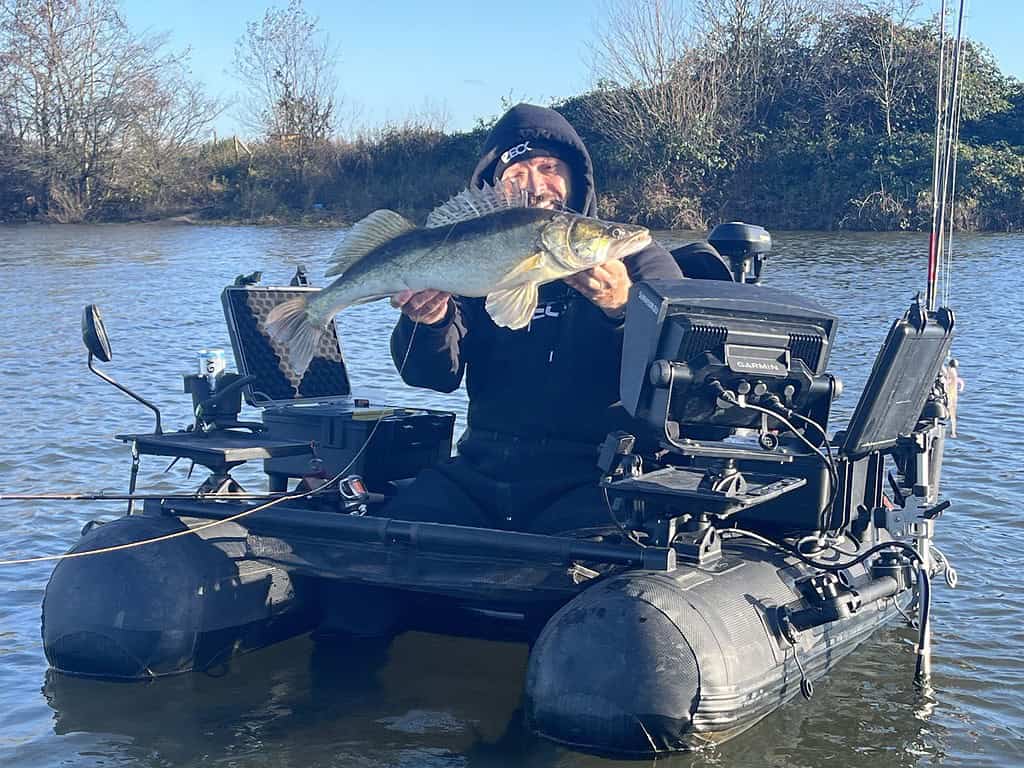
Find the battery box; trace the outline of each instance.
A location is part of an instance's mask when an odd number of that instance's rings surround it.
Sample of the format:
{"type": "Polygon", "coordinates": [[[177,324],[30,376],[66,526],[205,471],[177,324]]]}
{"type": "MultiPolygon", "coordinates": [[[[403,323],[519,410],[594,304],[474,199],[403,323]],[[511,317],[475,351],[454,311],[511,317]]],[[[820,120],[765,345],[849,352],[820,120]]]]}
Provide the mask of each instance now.
{"type": "Polygon", "coordinates": [[[329,477],[339,472],[361,475],[370,490],[382,490],[389,481],[413,477],[425,468],[448,459],[451,455],[455,415],[451,412],[393,407],[372,407],[343,403],[288,406],[264,409],[263,418],[267,438],[315,443],[313,458],[308,455],[267,459],[263,464],[273,489],[283,490],[289,479],[321,473],[329,477]]]}

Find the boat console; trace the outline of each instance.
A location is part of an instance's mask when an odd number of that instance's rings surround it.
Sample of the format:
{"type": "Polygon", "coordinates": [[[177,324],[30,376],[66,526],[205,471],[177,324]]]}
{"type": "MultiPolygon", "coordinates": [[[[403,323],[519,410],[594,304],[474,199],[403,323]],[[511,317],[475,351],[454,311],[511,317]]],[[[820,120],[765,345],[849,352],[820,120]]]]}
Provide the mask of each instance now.
{"type": "MultiPolygon", "coordinates": [[[[730,282],[692,280],[641,283],[634,289],[627,312],[620,392],[625,410],[660,434],[662,451],[656,456],[636,456],[634,436],[622,433],[609,436],[603,452],[604,483],[618,520],[651,542],[675,542],[704,536],[708,528],[747,525],[765,534],[801,535],[864,532],[882,507],[884,458],[891,455],[905,485],[931,500],[935,464],[921,427],[932,423],[942,395],[934,387],[952,340],[953,314],[947,310],[929,314],[917,303],[891,327],[848,428],[828,437],[830,404],[843,391],[839,379],[825,370],[836,332],[836,319],[813,302],[788,292],[730,282]]],[[[689,548],[706,558],[709,551],[689,548]]]]}

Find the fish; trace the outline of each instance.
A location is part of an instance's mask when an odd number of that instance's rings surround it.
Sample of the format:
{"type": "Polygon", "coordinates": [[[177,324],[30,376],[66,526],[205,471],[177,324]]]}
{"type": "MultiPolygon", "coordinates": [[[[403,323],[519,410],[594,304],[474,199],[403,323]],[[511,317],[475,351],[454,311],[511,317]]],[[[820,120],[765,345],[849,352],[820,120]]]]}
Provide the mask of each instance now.
{"type": "Polygon", "coordinates": [[[486,297],[485,308],[496,325],[516,330],[528,326],[537,305],[539,286],[638,252],[651,243],[650,231],[641,226],[604,221],[566,211],[530,207],[528,196],[509,186],[485,184],[481,189],[466,189],[431,212],[422,228],[392,210],[376,210],[352,226],[333,256],[326,277],[338,276],[331,284],[317,292],[283,302],[269,311],[264,330],[285,349],[291,369],[301,380],[335,315],[350,306],[393,296],[401,291],[431,289],[467,297],[486,297]]]}

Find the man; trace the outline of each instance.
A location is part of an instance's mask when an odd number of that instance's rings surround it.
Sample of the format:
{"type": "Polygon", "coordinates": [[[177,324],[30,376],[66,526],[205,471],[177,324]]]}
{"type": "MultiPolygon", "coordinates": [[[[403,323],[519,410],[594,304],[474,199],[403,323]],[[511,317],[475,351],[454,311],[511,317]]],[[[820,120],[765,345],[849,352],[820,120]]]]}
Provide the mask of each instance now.
{"type": "MultiPolygon", "coordinates": [[[[424,471],[383,513],[390,517],[537,532],[556,533],[608,522],[608,512],[598,485],[597,448],[611,429],[635,427],[617,404],[624,310],[633,281],[682,277],[679,268],[662,246],[654,244],[623,261],[613,261],[540,288],[540,301],[529,326],[518,331],[496,326],[486,312],[483,301],[435,291],[401,292],[391,302],[403,312],[391,337],[391,355],[406,384],[447,392],[456,390],[465,376],[469,398],[468,427],[459,442],[459,456],[451,462],[424,471]]],[[[592,161],[576,130],[556,111],[522,103],[505,114],[492,129],[470,185],[515,183],[529,194],[533,205],[597,215],[592,161]]]]}

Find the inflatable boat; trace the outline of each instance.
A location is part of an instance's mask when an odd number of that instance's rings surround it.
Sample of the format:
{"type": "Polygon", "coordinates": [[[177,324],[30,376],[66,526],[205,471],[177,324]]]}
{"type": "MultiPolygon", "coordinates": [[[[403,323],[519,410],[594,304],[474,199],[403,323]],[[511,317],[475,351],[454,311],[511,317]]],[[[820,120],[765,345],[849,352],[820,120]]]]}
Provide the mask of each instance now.
{"type": "Polygon", "coordinates": [[[41,610],[45,654],[56,673],[133,681],[210,669],[237,654],[310,631],[388,638],[409,628],[520,639],[531,644],[523,707],[529,729],[546,739],[601,754],[653,755],[731,738],[800,693],[810,698],[816,681],[885,622],[918,614],[917,677],[927,676],[929,584],[949,566],[930,540],[943,509],[939,489],[947,410],[939,375],[953,339],[954,313],[915,303],[891,325],[848,426],[830,434],[829,410],[842,385],[827,369],[838,321],[805,297],[759,285],[771,238],[759,227],[735,223],[716,228],[709,242],[675,252],[689,279],[634,285],[626,315],[620,388],[623,406],[637,423],[661,436],[656,450],[643,450],[633,434],[613,432],[595,452],[608,505],[608,525],[556,536],[397,520],[380,515],[398,488],[421,470],[452,455],[453,413],[375,403],[352,396],[336,331],[299,381],[261,325],[271,307],[311,288],[297,275],[290,286],[266,287],[242,278],[221,295],[238,372],[227,371],[219,354],[204,355],[202,370],[185,378],[196,421],[184,431],[164,432],[159,410],[95,366],[112,358],[98,309],[87,306],[82,320],[90,370],[155,411],[153,433],[118,435],[132,449],[127,515],[90,524],[52,573],[41,610]],[[136,488],[140,462],[151,455],[191,461],[209,471],[198,491],[148,494],[136,488]],[[244,463],[261,462],[267,490],[246,491],[231,472],[244,463]],[[240,422],[242,398],[261,412],[260,421],[240,422]]]}

